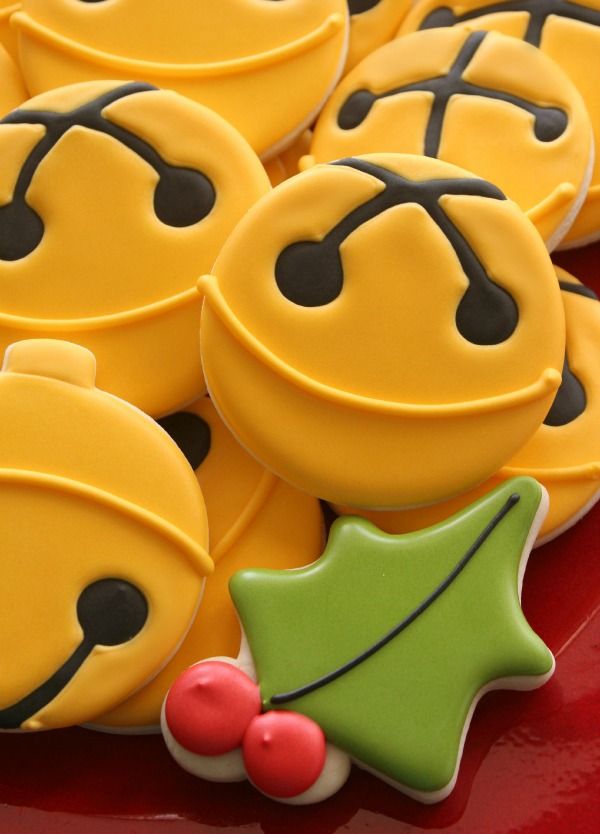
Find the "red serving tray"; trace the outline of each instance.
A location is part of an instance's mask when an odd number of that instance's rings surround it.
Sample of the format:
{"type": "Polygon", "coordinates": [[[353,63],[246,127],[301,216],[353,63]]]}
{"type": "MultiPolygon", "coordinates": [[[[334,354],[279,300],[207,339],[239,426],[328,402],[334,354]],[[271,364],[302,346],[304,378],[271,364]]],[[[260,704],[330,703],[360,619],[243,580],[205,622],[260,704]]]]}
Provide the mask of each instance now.
{"type": "MultiPolygon", "coordinates": [[[[528,620],[557,656],[557,672],[549,684],[534,693],[494,693],[485,697],[477,710],[467,740],[457,788],[449,798],[435,806],[422,806],[356,768],[342,792],[320,805],[302,808],[279,805],[266,799],[247,784],[222,786],[205,783],[184,773],[169,757],[160,737],[111,736],[80,729],[32,735],[4,735],[0,737],[0,834],[136,834],[208,832],[256,834],[321,834],[369,832],[373,834],[409,834],[431,830],[464,834],[597,834],[600,830],[600,505],[573,529],[533,554],[525,578],[523,604],[528,620]]],[[[600,245],[557,257],[558,262],[600,293],[600,245]]]]}

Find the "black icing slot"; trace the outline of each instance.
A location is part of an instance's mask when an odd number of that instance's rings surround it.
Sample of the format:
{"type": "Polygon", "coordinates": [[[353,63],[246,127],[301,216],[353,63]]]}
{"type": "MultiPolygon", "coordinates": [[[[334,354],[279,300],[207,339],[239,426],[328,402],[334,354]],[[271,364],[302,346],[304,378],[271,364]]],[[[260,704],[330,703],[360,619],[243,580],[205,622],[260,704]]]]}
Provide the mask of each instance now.
{"type": "Polygon", "coordinates": [[[550,410],[544,421],[545,426],[560,427],[571,423],[585,411],[587,404],[587,397],[583,385],[570,368],[567,354],[565,358],[562,374],[562,381],[550,410]]]}
{"type": "Polygon", "coordinates": [[[577,284],[567,281],[560,280],[559,284],[561,291],[583,296],[598,301],[598,296],[594,291],[588,287],[582,284],[577,284]]]}
{"type": "Polygon", "coordinates": [[[271,697],[270,703],[274,705],[286,704],[315,691],[338,679],[359,666],[395,639],[409,627],[434,604],[438,598],[451,586],[505,517],[520,502],[520,496],[515,493],[510,496],[502,507],[481,533],[467,552],[448,575],[411,613],[406,616],[389,632],[363,652],[346,663],[329,673],[303,686],[288,692],[276,694],[271,697]]]}
{"type": "Polygon", "coordinates": [[[332,302],[342,291],[344,279],[340,248],[344,240],[361,226],[389,209],[402,204],[417,203],[423,207],[449,240],[469,282],[469,286],[456,312],[456,326],[465,340],[478,345],[498,344],[510,338],[518,323],[519,315],[517,305],[509,293],[491,280],[479,258],[464,237],[440,207],[438,199],[447,194],[476,196],[499,200],[506,199],[501,191],[486,181],[475,179],[448,179],[414,182],[381,167],[361,159],[345,159],[331,164],[349,167],[377,178],[387,186],[382,192],[350,213],[320,241],[302,241],[290,245],[278,256],[275,269],[275,277],[279,290],[287,299],[300,306],[309,307],[321,306],[332,302]]]}
{"type": "Polygon", "coordinates": [[[3,119],[0,124],[42,124],[46,129],[45,135],[31,152],[19,174],[11,203],[0,207],[0,259],[8,261],[18,260],[32,253],[40,243],[44,233],[44,222],[26,201],[26,194],[39,165],[66,132],[74,126],[80,126],[110,136],[131,150],[155,170],[159,177],[154,196],[154,210],[160,222],[173,227],[187,227],[200,222],[212,211],[216,200],[214,185],[202,172],[185,167],[172,165],[165,161],[153,147],[129,131],[111,122],[102,112],[109,105],[131,95],[156,90],[153,86],[141,83],[130,83],[115,89],[69,112],[15,110],[3,119]]]}
{"type": "Polygon", "coordinates": [[[157,420],[158,424],[169,434],[195,471],[199,468],[209,454],[211,447],[211,428],[203,418],[196,414],[188,412],[179,412],[157,420]]]}
{"type": "Polygon", "coordinates": [[[383,0],[347,0],[349,11],[351,16],[355,16],[371,10],[378,5],[383,0]]]}
{"type": "Polygon", "coordinates": [[[488,33],[484,32],[476,32],[468,37],[447,75],[424,80],[406,85],[378,94],[363,89],[351,94],[341,108],[338,115],[338,126],[344,130],[351,130],[361,125],[367,118],[375,101],[412,92],[431,92],[434,97],[425,137],[424,154],[431,157],[436,157],[438,153],[447,109],[451,97],[458,95],[483,97],[508,103],[533,115],[535,137],[542,142],[551,142],[562,136],[568,125],[568,116],[563,110],[553,107],[541,106],[512,94],[476,85],[465,81],[462,77],[488,33]]]}
{"type": "Polygon", "coordinates": [[[439,7],[427,15],[420,24],[420,29],[426,29],[451,26],[487,15],[498,13],[515,12],[529,12],[529,21],[524,40],[536,46],[540,45],[545,24],[548,18],[552,16],[569,19],[594,26],[600,26],[600,10],[590,8],[586,5],[568,0],[510,0],[506,2],[493,2],[457,15],[450,7],[439,7]]]}
{"type": "Polygon", "coordinates": [[[96,646],[117,646],[129,642],[141,631],[148,618],[148,604],[140,590],[128,582],[118,579],[103,579],[93,583],[84,589],[77,602],[77,617],[83,633],[83,640],[67,660],[49,679],[19,702],[0,711],[0,730],[15,730],[56,698],[75,676],[96,646]]]}

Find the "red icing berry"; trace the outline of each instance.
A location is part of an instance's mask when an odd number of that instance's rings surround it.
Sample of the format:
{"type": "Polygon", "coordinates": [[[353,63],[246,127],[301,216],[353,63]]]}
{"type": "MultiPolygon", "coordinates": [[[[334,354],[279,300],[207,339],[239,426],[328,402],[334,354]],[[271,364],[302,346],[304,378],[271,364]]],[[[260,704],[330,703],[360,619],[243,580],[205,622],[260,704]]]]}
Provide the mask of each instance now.
{"type": "Polygon", "coordinates": [[[326,758],[326,741],[322,730],[314,721],[300,714],[289,711],[271,711],[254,718],[247,729],[243,742],[244,761],[249,779],[263,792],[273,797],[290,798],[305,792],[317,781],[322,772],[326,758]]]}
{"type": "Polygon", "coordinates": [[[259,688],[246,674],[236,667],[221,661],[209,661],[195,665],[181,674],[169,691],[165,706],[165,716],[170,732],[178,743],[191,752],[204,756],[218,756],[229,752],[241,746],[244,735],[251,721],[261,713],[261,701],[259,688]]]}

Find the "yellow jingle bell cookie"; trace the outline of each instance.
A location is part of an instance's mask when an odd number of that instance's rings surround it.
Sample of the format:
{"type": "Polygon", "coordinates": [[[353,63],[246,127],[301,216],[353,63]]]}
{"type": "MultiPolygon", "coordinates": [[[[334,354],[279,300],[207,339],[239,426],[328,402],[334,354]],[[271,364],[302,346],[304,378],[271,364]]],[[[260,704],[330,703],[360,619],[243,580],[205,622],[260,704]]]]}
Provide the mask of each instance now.
{"type": "Polygon", "coordinates": [[[30,340],[9,347],[0,376],[0,534],[2,545],[0,596],[0,730],[43,730],[85,722],[120,702],[154,676],[174,652],[190,626],[200,600],[204,577],[213,569],[206,551],[208,540],[205,507],[198,484],[182,454],[161,428],[137,409],[95,387],[95,357],[83,347],[60,341],[30,340]]]}
{"type": "Polygon", "coordinates": [[[95,353],[98,364],[98,386],[129,401],[153,416],[161,416],[196,399],[204,390],[197,334],[201,306],[194,286],[199,273],[211,267],[226,237],[251,204],[270,188],[264,169],[244,139],[217,115],[179,95],[141,83],[100,82],[77,85],[35,97],[0,121],[0,152],[3,162],[0,172],[0,351],[15,340],[33,337],[64,338],[86,346],[95,353]]]}
{"type": "Polygon", "coordinates": [[[571,527],[597,503],[600,495],[600,303],[594,293],[562,269],[557,269],[566,316],[567,344],[562,382],[550,411],[541,426],[530,440],[497,475],[474,490],[444,503],[422,508],[392,512],[368,512],[335,506],[337,512],[363,515],[390,533],[412,532],[445,520],[507,480],[524,475],[536,478],[549,492],[550,508],[538,534],[537,545],[547,542],[571,527]]]}
{"type": "Polygon", "coordinates": [[[490,476],[520,448],[543,420],[559,384],[564,352],[564,315],[555,274],[541,238],[522,212],[496,187],[459,168],[425,157],[381,154],[318,165],[279,186],[250,210],[226,242],[212,274],[199,281],[204,297],[200,340],[207,385],[221,414],[240,441],[269,469],[307,493],[351,505],[387,508],[431,503],[461,492],[490,476]]]}
{"type": "Polygon", "coordinates": [[[0,43],[0,118],[23,103],[28,97],[19,68],[13,59],[4,47],[0,43]]]}
{"type": "Polygon", "coordinates": [[[317,121],[310,154],[320,162],[347,156],[382,151],[424,154],[464,167],[496,184],[528,214],[552,250],[564,238],[587,194],[593,163],[593,139],[590,121],[579,93],[558,66],[536,49],[516,39],[495,33],[473,32],[460,28],[419,32],[387,44],[365,59],[339,86],[317,121]]]}
{"type": "Polygon", "coordinates": [[[15,30],[10,26],[10,19],[13,14],[21,9],[22,5],[21,2],[15,2],[15,0],[0,0],[0,42],[6,49],[13,58],[17,59],[17,39],[15,30]]]}
{"type": "Polygon", "coordinates": [[[77,81],[117,78],[133,81],[141,80],[173,89],[213,109],[237,128],[261,156],[275,155],[312,123],[342,72],[346,58],[349,26],[347,0],[168,0],[108,0],[25,0],[22,11],[12,19],[19,32],[21,62],[29,90],[34,94],[77,81]]]}
{"type": "Polygon", "coordinates": [[[370,53],[394,37],[400,23],[410,7],[412,0],[347,0],[350,16],[350,43],[346,71],[350,70],[366,57],[370,53]]]}
{"type": "Polygon", "coordinates": [[[162,702],[173,681],[189,666],[202,659],[215,656],[236,656],[239,650],[241,634],[239,622],[229,595],[229,580],[239,570],[250,567],[282,570],[305,566],[313,561],[320,552],[323,541],[323,521],[318,501],[296,490],[264,469],[242,449],[225,426],[208,398],[204,398],[186,410],[164,418],[159,422],[178,444],[195,471],[206,502],[215,571],[207,582],[198,616],[177,654],[151,683],[109,714],[99,718],[94,724],[114,730],[158,726],[162,702]]]}
{"type": "MultiPolygon", "coordinates": [[[[526,41],[554,60],[569,77],[581,94],[592,122],[596,148],[600,147],[600,98],[598,91],[600,84],[600,0],[421,0],[409,13],[401,25],[400,35],[418,30],[462,25],[483,30],[495,30],[526,41]]],[[[569,232],[561,244],[561,248],[585,245],[600,237],[600,156],[597,152],[591,183],[585,203],[569,232]]]]}

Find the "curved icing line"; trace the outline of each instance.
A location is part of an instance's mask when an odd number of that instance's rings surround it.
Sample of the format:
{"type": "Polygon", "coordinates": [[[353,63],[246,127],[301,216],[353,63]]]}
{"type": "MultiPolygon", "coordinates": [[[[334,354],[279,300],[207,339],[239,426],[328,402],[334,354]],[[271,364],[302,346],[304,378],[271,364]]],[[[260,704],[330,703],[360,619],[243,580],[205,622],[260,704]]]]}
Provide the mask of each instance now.
{"type": "Polygon", "coordinates": [[[545,216],[562,207],[572,201],[577,192],[575,187],[572,183],[562,182],[554,188],[550,194],[540,202],[526,212],[528,218],[534,223],[545,216]]]}
{"type": "Polygon", "coordinates": [[[357,668],[376,654],[406,630],[428,610],[457,579],[502,521],[520,501],[520,494],[513,493],[480,534],[464,555],[437,587],[392,629],[362,652],[332,671],[304,685],[287,692],[272,695],[269,702],[274,705],[285,704],[310,694],[337,680],[357,668]]]}
{"type": "Polygon", "coordinates": [[[76,331],[88,331],[106,329],[127,324],[131,324],[158,316],[177,308],[197,303],[197,290],[193,288],[176,295],[135,309],[101,316],[70,319],[46,319],[23,316],[0,312],[0,325],[17,329],[34,330],[42,330],[55,332],[76,331]]]}
{"type": "Polygon", "coordinates": [[[6,7],[0,10],[0,21],[4,21],[4,20],[20,10],[22,4],[18,3],[6,7]]]}
{"type": "Polygon", "coordinates": [[[596,159],[596,153],[594,136],[592,131],[590,141],[590,150],[588,163],[578,192],[574,184],[564,182],[558,185],[550,195],[541,202],[526,212],[528,219],[535,224],[545,216],[549,216],[555,211],[560,211],[564,206],[571,205],[567,215],[546,241],[547,250],[552,252],[568,234],[583,206],[589,202],[590,196],[596,187],[590,187],[594,174],[596,159]]]}
{"type": "Polygon", "coordinates": [[[210,554],[216,565],[235,544],[251,525],[274,488],[277,482],[277,478],[266,470],[262,475],[258,485],[236,520],[210,554]]]}
{"type": "Polygon", "coordinates": [[[366,411],[375,411],[408,417],[427,417],[431,418],[464,416],[494,412],[508,409],[536,401],[543,398],[560,386],[561,374],[557,369],[547,368],[542,372],[537,381],[517,391],[462,403],[426,404],[402,403],[379,399],[341,390],[320,382],[293,368],[262,344],[237,318],[225,300],[220,290],[215,276],[207,275],[199,279],[198,290],[204,297],[204,302],[212,306],[219,319],[238,343],[282,378],[311,395],[366,411]]]}
{"type": "Polygon", "coordinates": [[[541,481],[566,482],[581,480],[588,480],[593,481],[600,480],[600,461],[593,461],[593,462],[561,468],[557,467],[543,468],[531,468],[507,466],[502,467],[501,472],[502,476],[509,478],[522,476],[526,475],[541,481]]]}
{"type": "Polygon", "coordinates": [[[345,18],[341,13],[332,13],[317,27],[311,32],[293,41],[263,53],[209,63],[188,64],[164,63],[123,57],[85,46],[50,29],[35,21],[24,12],[17,12],[11,19],[11,25],[23,29],[40,40],[75,56],[103,66],[126,71],[134,74],[153,75],[169,78],[210,78],[236,74],[265,68],[304,54],[329,40],[344,27],[345,18]]]}
{"type": "Polygon", "coordinates": [[[67,478],[34,471],[5,468],[0,470],[0,484],[21,485],[72,495],[103,506],[148,528],[174,544],[191,562],[201,575],[211,574],[214,568],[213,561],[206,551],[190,537],[181,531],[171,523],[152,512],[124,499],[93,486],[67,478]]]}
{"type": "Polygon", "coordinates": [[[0,19],[12,16],[16,12],[20,11],[22,5],[19,1],[19,3],[14,3],[1,9],[0,10],[0,19]]]}

